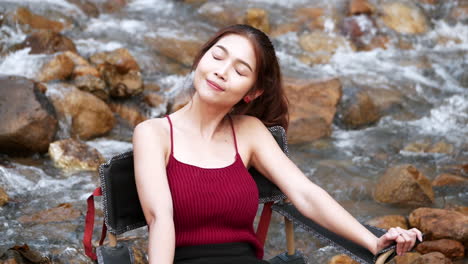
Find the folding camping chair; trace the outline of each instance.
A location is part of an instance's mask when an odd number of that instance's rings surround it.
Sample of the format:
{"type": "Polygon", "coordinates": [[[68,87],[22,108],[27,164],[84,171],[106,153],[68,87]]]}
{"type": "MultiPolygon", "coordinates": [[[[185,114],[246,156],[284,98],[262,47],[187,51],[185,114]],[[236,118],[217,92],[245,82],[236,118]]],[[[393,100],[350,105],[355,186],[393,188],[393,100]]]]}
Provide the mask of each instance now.
{"type": "MultiPolygon", "coordinates": [[[[117,245],[117,236],[126,232],[147,225],[139,201],[135,183],[132,150],[113,156],[107,163],[100,164],[99,171],[101,187],[97,188],[87,200],[88,206],[86,217],[85,231],[83,241],[85,252],[91,259],[96,260],[100,263],[125,264],[133,262],[133,256],[128,248],[117,245]],[[92,245],[92,235],[94,227],[94,196],[101,196],[104,215],[104,220],[101,239],[94,253],[92,245]],[[102,246],[107,232],[109,237],[109,247],[102,246]]],[[[333,246],[340,251],[350,256],[359,263],[366,264],[376,263],[381,264],[388,262],[394,255],[395,245],[383,250],[376,257],[366,249],[324,228],[300,214],[298,210],[288,201],[286,196],[272,183],[263,176],[253,168],[248,171],[253,176],[259,190],[259,203],[264,204],[257,230],[257,236],[261,244],[264,245],[271,217],[272,211],[277,212],[284,216],[287,247],[287,251],[269,260],[271,264],[287,263],[292,264],[303,264],[308,262],[300,252],[295,249],[293,224],[296,224],[322,241],[333,246]]],[[[282,127],[277,126],[268,128],[284,152],[288,155],[288,150],[285,131],[282,127]]],[[[386,231],[378,228],[366,225],[366,227],[377,236],[383,235],[386,231]]]]}

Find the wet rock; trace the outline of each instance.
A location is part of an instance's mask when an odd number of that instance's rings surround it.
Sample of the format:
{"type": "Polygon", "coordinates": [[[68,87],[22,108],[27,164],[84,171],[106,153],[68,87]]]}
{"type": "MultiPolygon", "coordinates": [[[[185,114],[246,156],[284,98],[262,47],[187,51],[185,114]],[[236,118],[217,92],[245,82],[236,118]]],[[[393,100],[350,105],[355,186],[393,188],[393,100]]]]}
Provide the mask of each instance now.
{"type": "Polygon", "coordinates": [[[384,114],[391,113],[395,108],[399,108],[403,103],[403,94],[399,91],[391,89],[377,88],[370,89],[366,89],[366,92],[371,99],[373,103],[378,109],[378,113],[384,114]]]}
{"type": "Polygon", "coordinates": [[[358,264],[358,262],[354,260],[350,257],[346,255],[342,254],[341,255],[337,255],[333,257],[332,258],[328,263],[329,264],[358,264]]]}
{"type": "Polygon", "coordinates": [[[455,175],[443,173],[443,174],[438,175],[432,182],[432,186],[439,186],[437,187],[444,186],[468,186],[468,179],[466,178],[455,175]]]}
{"type": "Polygon", "coordinates": [[[344,18],[339,24],[339,28],[342,34],[352,41],[352,42],[358,50],[371,50],[372,45],[376,45],[377,40],[375,36],[379,30],[378,29],[376,23],[372,17],[367,15],[360,15],[358,16],[352,16],[344,18]],[[371,42],[374,41],[374,43],[371,42]]]}
{"type": "Polygon", "coordinates": [[[449,258],[453,260],[458,259],[462,259],[464,256],[464,248],[463,244],[459,242],[454,240],[444,239],[432,241],[424,241],[416,247],[417,251],[422,254],[426,254],[432,252],[439,252],[445,255],[445,257],[449,258]]]}
{"type": "Polygon", "coordinates": [[[57,55],[53,59],[43,66],[38,75],[38,80],[42,82],[47,82],[53,80],[64,80],[68,78],[72,73],[74,68],[74,64],[72,60],[66,55],[62,53],[57,55]]]}
{"type": "Polygon", "coordinates": [[[439,2],[439,0],[418,0],[420,3],[432,5],[437,5],[439,2]]]}
{"type": "Polygon", "coordinates": [[[409,215],[409,219],[410,225],[421,230],[429,240],[442,239],[451,239],[463,242],[468,241],[468,216],[456,211],[450,210],[430,208],[418,208],[409,215]]]}
{"type": "Polygon", "coordinates": [[[287,33],[291,32],[295,32],[299,31],[301,25],[298,23],[288,23],[286,24],[282,24],[278,25],[272,29],[269,35],[269,36],[274,38],[287,33]]]}
{"type": "Polygon", "coordinates": [[[30,154],[36,152],[46,152],[49,144],[53,139],[58,127],[55,110],[53,106],[42,92],[41,93],[37,85],[30,80],[20,77],[0,75],[0,114],[2,121],[0,124],[0,152],[14,154],[30,154]]]}
{"type": "Polygon", "coordinates": [[[69,123],[71,127],[71,136],[74,138],[89,139],[106,134],[112,129],[115,123],[115,119],[113,114],[107,104],[95,96],[89,93],[81,91],[72,85],[62,84],[49,85],[47,95],[53,103],[61,119],[69,123]]]}
{"type": "Polygon", "coordinates": [[[339,116],[345,127],[355,129],[361,128],[372,124],[376,122],[380,119],[380,115],[379,110],[373,102],[370,96],[364,91],[359,91],[347,96],[344,96],[342,105],[340,105],[339,110],[339,116]]]}
{"type": "Polygon", "coordinates": [[[96,5],[92,2],[87,0],[66,0],[69,2],[77,6],[87,15],[91,17],[98,17],[99,15],[99,10],[96,5]]]}
{"type": "Polygon", "coordinates": [[[405,164],[389,168],[379,179],[374,192],[374,199],[379,202],[385,203],[407,205],[423,205],[432,203],[434,200],[434,192],[433,192],[430,180],[414,167],[415,166],[405,164]]]}
{"type": "Polygon", "coordinates": [[[7,194],[3,188],[1,186],[0,188],[0,207],[5,205],[9,200],[9,198],[7,194]]]}
{"type": "Polygon", "coordinates": [[[451,154],[453,151],[453,145],[447,143],[443,141],[439,141],[431,146],[427,151],[427,152],[432,153],[438,153],[451,154]]]}
{"type": "Polygon", "coordinates": [[[130,105],[119,103],[110,103],[109,105],[111,109],[114,113],[116,113],[125,120],[133,127],[134,127],[139,123],[148,119],[137,107],[130,105]]]}
{"type": "Polygon", "coordinates": [[[41,30],[28,35],[26,39],[21,43],[14,48],[16,49],[31,48],[29,54],[42,54],[40,53],[48,54],[52,54],[57,52],[66,51],[71,51],[76,52],[76,48],[72,40],[59,33],[54,32],[49,30],[41,30]]]}
{"type": "Polygon", "coordinates": [[[325,18],[325,11],[323,8],[309,7],[305,7],[303,8],[298,8],[295,12],[295,16],[299,23],[297,24],[295,32],[299,31],[301,24],[303,24],[307,26],[311,31],[318,30],[323,30],[324,28],[325,18]]]}
{"type": "Polygon", "coordinates": [[[350,1],[349,2],[349,8],[348,13],[351,15],[365,14],[369,14],[369,15],[373,13],[375,9],[373,5],[371,4],[366,0],[352,0],[350,1]]]}
{"type": "Polygon", "coordinates": [[[408,225],[407,221],[405,217],[400,215],[387,215],[385,216],[377,217],[370,220],[366,222],[367,224],[388,230],[389,229],[393,227],[400,227],[404,229],[408,229],[408,225]]]}
{"type": "Polygon", "coordinates": [[[268,34],[270,32],[270,28],[269,17],[267,11],[263,9],[259,8],[249,8],[246,13],[245,22],[245,23],[262,31],[268,34]]]}
{"type": "Polygon", "coordinates": [[[415,142],[408,145],[404,147],[404,151],[412,152],[429,153],[438,153],[451,154],[453,151],[453,147],[452,145],[442,141],[432,144],[425,140],[423,141],[415,142]]]}
{"type": "Polygon", "coordinates": [[[159,94],[153,93],[149,93],[144,96],[144,100],[146,103],[147,104],[152,107],[156,107],[165,102],[165,98],[159,94]]]}
{"type": "Polygon", "coordinates": [[[65,139],[63,140],[56,141],[50,144],[48,152],[56,167],[64,169],[68,171],[81,171],[79,170],[96,171],[99,167],[99,165],[105,161],[104,157],[95,149],[89,146],[85,143],[78,140],[72,139],[65,139]]]}
{"type": "Polygon", "coordinates": [[[105,13],[114,13],[118,12],[124,8],[127,4],[127,0],[102,0],[104,1],[100,1],[101,5],[102,12],[105,13]]]}
{"type": "Polygon", "coordinates": [[[43,256],[38,252],[34,250],[29,248],[27,244],[21,246],[17,245],[9,249],[0,257],[0,261],[5,264],[28,264],[32,263],[43,264],[50,264],[52,263],[49,258],[43,256]]]}
{"type": "Polygon", "coordinates": [[[53,222],[57,222],[68,221],[76,219],[81,215],[81,212],[73,207],[70,203],[64,203],[60,204],[56,207],[48,209],[29,215],[24,215],[18,218],[18,221],[24,224],[28,223],[37,224],[43,224],[53,222]]]}
{"type": "Polygon", "coordinates": [[[62,23],[48,19],[48,18],[32,13],[28,8],[22,7],[18,7],[14,12],[6,15],[7,24],[11,26],[20,25],[23,31],[28,33],[34,30],[50,30],[54,32],[60,32],[64,29],[64,25],[62,23]]]}
{"type": "Polygon", "coordinates": [[[313,53],[317,53],[327,55],[330,57],[335,53],[337,49],[341,47],[350,49],[355,50],[355,48],[353,44],[347,41],[344,37],[340,36],[331,36],[324,32],[316,31],[315,32],[309,33],[304,34],[299,37],[299,44],[303,50],[313,53]]]}
{"type": "Polygon", "coordinates": [[[452,264],[452,261],[444,256],[442,253],[438,252],[433,252],[421,256],[411,263],[412,264],[452,264]]]}
{"type": "Polygon", "coordinates": [[[394,260],[395,262],[395,264],[411,264],[415,260],[421,256],[421,254],[416,252],[407,252],[402,256],[395,256],[394,260]]]}
{"type": "Polygon", "coordinates": [[[390,2],[392,3],[383,4],[382,7],[383,16],[382,19],[385,25],[390,28],[400,33],[405,34],[419,34],[426,33],[429,29],[427,18],[421,10],[415,6],[401,2],[390,2]]]}
{"type": "Polygon", "coordinates": [[[386,35],[376,35],[376,36],[372,38],[371,42],[368,44],[364,43],[364,45],[357,48],[360,50],[367,51],[376,49],[380,48],[381,49],[388,49],[390,44],[390,38],[386,35]]]}
{"type": "Polygon", "coordinates": [[[463,21],[467,19],[468,19],[468,3],[464,3],[461,1],[460,1],[458,6],[453,7],[453,8],[450,15],[452,19],[454,19],[458,21],[463,21]]]}
{"type": "Polygon", "coordinates": [[[311,80],[285,79],[285,90],[289,101],[295,103],[290,105],[290,120],[288,132],[288,139],[290,143],[308,142],[325,136],[329,136],[331,132],[331,127],[332,121],[336,112],[336,107],[342,94],[340,81],[338,79],[322,80],[311,80]]]}
{"type": "Polygon", "coordinates": [[[121,48],[113,51],[107,52],[97,53],[91,56],[90,60],[97,68],[103,78],[110,88],[109,95],[116,97],[128,97],[140,93],[143,89],[143,84],[140,71],[138,64],[132,55],[125,49],[121,48]]]}
{"type": "Polygon", "coordinates": [[[202,43],[198,41],[188,40],[182,40],[175,38],[167,38],[160,37],[156,38],[147,38],[146,40],[154,50],[164,56],[172,59],[180,63],[186,67],[191,67],[194,59],[196,55],[201,47],[202,43]]]}
{"type": "Polygon", "coordinates": [[[204,4],[198,9],[198,13],[204,18],[218,26],[222,27],[234,24],[238,24],[243,22],[244,17],[241,10],[232,6],[227,5],[222,3],[209,1],[204,4]]]}

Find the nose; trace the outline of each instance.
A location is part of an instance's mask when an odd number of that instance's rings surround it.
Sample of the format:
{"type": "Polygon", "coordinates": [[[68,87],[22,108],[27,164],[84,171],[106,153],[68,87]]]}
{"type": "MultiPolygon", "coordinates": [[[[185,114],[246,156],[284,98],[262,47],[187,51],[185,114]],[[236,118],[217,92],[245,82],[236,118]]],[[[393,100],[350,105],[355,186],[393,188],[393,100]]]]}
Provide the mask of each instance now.
{"type": "Polygon", "coordinates": [[[228,68],[229,66],[226,64],[222,65],[220,65],[220,67],[216,70],[214,74],[216,75],[214,76],[216,76],[224,81],[226,81],[228,68]]]}

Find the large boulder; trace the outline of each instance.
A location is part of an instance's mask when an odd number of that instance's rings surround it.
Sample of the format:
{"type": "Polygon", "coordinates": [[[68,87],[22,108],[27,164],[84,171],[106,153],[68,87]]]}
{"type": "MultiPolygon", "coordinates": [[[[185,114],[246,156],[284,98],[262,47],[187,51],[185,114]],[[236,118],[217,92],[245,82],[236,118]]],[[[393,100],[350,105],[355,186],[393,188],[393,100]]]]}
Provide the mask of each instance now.
{"type": "Polygon", "coordinates": [[[367,224],[388,230],[389,229],[393,227],[400,227],[404,229],[408,229],[408,225],[407,221],[405,217],[400,215],[385,215],[387,216],[382,216],[374,218],[366,222],[367,224]]]}
{"type": "Polygon", "coordinates": [[[287,97],[290,102],[290,123],[288,131],[288,140],[292,143],[308,142],[331,134],[331,125],[336,111],[336,107],[342,95],[341,84],[338,79],[322,80],[302,80],[289,78],[285,80],[285,89],[287,97]]]}
{"type": "Polygon", "coordinates": [[[71,204],[66,203],[60,204],[56,207],[37,212],[29,215],[24,215],[18,218],[19,222],[24,224],[28,223],[35,224],[43,224],[47,223],[54,222],[68,221],[76,219],[81,215],[81,212],[73,207],[71,204]]]}
{"type": "Polygon", "coordinates": [[[66,0],[69,2],[76,5],[77,6],[87,15],[91,17],[98,17],[99,15],[99,10],[95,4],[91,1],[87,0],[66,0]]]}
{"type": "Polygon", "coordinates": [[[406,252],[404,255],[400,256],[395,256],[394,260],[395,264],[410,264],[421,256],[421,254],[417,252],[406,252]]]}
{"type": "Polygon", "coordinates": [[[74,68],[74,64],[72,60],[67,56],[62,53],[56,56],[42,67],[38,75],[38,80],[41,82],[47,82],[53,80],[64,80],[70,77],[72,73],[74,68]]]}
{"type": "Polygon", "coordinates": [[[14,47],[16,49],[31,48],[29,54],[42,54],[40,53],[48,54],[52,54],[57,52],[70,51],[77,52],[75,45],[72,40],[65,36],[59,33],[48,30],[41,30],[28,35],[27,37],[23,42],[14,47]]]}
{"type": "Polygon", "coordinates": [[[154,51],[166,57],[176,61],[186,67],[191,67],[194,59],[200,48],[203,43],[199,41],[189,40],[184,40],[176,38],[170,38],[158,37],[156,38],[146,38],[146,42],[154,49],[154,51]]]}
{"type": "Polygon", "coordinates": [[[369,96],[367,92],[362,90],[349,93],[345,92],[341,103],[338,109],[338,117],[342,124],[347,128],[356,129],[364,127],[375,123],[380,119],[380,115],[379,108],[374,104],[373,99],[369,96]]]}
{"type": "Polygon", "coordinates": [[[407,205],[426,205],[434,202],[434,194],[430,180],[414,167],[415,166],[405,164],[389,168],[378,180],[375,190],[374,195],[375,200],[379,202],[385,203],[407,205]]]}
{"type": "Polygon", "coordinates": [[[314,31],[314,32],[302,34],[299,38],[299,44],[301,48],[305,51],[312,53],[310,54],[302,55],[299,59],[303,62],[307,64],[318,63],[328,63],[331,57],[339,48],[343,48],[352,50],[356,50],[355,46],[345,38],[343,36],[335,35],[331,35],[321,31],[314,31]]]}
{"type": "Polygon", "coordinates": [[[341,255],[337,255],[331,258],[328,264],[359,264],[358,262],[354,260],[350,257],[346,255],[342,254],[341,255]]]}
{"type": "Polygon", "coordinates": [[[432,208],[418,208],[409,215],[409,219],[410,225],[421,230],[429,240],[442,239],[453,239],[464,243],[468,241],[468,215],[453,210],[449,210],[432,208]]]}
{"type": "Polygon", "coordinates": [[[259,29],[264,32],[268,34],[270,32],[270,28],[269,17],[267,11],[263,9],[259,8],[251,8],[247,10],[245,19],[245,23],[249,25],[259,29]]]}
{"type": "Polygon", "coordinates": [[[413,264],[452,264],[452,261],[444,256],[442,253],[438,252],[432,252],[421,256],[412,262],[410,263],[413,264]]]}
{"type": "Polygon", "coordinates": [[[422,254],[426,254],[432,252],[440,252],[448,258],[453,260],[457,259],[461,259],[464,257],[464,253],[465,249],[462,243],[459,242],[459,241],[447,239],[439,239],[441,240],[429,241],[425,241],[418,245],[417,244],[416,250],[422,254]]]}
{"type": "Polygon", "coordinates": [[[53,103],[57,111],[60,118],[66,125],[70,126],[70,133],[72,138],[89,139],[106,134],[112,129],[115,123],[115,118],[112,112],[106,103],[92,94],[80,90],[72,85],[60,83],[48,85],[47,95],[53,103]]]}
{"type": "Polygon", "coordinates": [[[45,95],[40,91],[38,86],[32,81],[22,77],[4,76],[0,76],[0,115],[3,119],[0,123],[0,152],[15,154],[29,154],[35,152],[46,152],[49,144],[53,140],[58,127],[58,123],[56,119],[56,113],[54,108],[45,95]]]}
{"type": "Polygon", "coordinates": [[[9,200],[9,198],[7,194],[3,188],[1,186],[0,188],[0,207],[6,204],[9,200]]]}
{"type": "Polygon", "coordinates": [[[385,25],[390,28],[400,33],[407,34],[421,34],[425,33],[429,30],[429,26],[428,21],[426,17],[422,11],[414,5],[409,4],[401,2],[391,2],[382,5],[382,11],[383,15],[382,19],[385,25]]]}
{"type": "Polygon", "coordinates": [[[96,171],[101,163],[105,162],[104,158],[97,150],[78,140],[72,139],[66,139],[62,140],[56,141],[50,144],[48,152],[56,167],[64,169],[67,171],[71,171],[86,170],[96,171]]]}
{"type": "Polygon", "coordinates": [[[446,173],[443,173],[439,175],[431,182],[434,187],[451,186],[468,186],[468,178],[463,177],[446,173]]]}
{"type": "Polygon", "coordinates": [[[366,0],[352,0],[350,1],[349,2],[348,12],[350,15],[367,14],[371,14],[375,11],[375,7],[366,0]]]}
{"type": "Polygon", "coordinates": [[[22,28],[22,30],[26,32],[30,32],[34,30],[50,30],[56,32],[60,32],[64,29],[64,25],[60,22],[51,20],[45,17],[32,13],[28,8],[22,7],[18,7],[15,11],[6,15],[7,24],[9,24],[13,26],[18,25],[22,28]]]}

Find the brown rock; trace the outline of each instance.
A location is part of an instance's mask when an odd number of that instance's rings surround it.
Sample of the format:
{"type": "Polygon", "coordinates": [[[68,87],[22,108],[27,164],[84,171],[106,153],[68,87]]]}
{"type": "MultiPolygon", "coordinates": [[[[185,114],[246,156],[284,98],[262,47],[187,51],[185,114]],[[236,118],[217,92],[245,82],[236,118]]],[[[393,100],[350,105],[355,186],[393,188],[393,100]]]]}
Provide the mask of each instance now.
{"type": "Polygon", "coordinates": [[[418,208],[411,213],[409,217],[410,225],[417,228],[422,231],[429,240],[430,240],[447,238],[464,242],[468,241],[468,216],[456,211],[442,209],[428,208],[418,208]]]}
{"type": "Polygon", "coordinates": [[[160,53],[160,54],[177,61],[182,64],[186,67],[191,67],[194,59],[200,48],[202,43],[198,41],[186,40],[181,40],[174,38],[165,38],[160,37],[156,38],[147,38],[146,40],[156,52],[160,53]]]}
{"type": "Polygon", "coordinates": [[[22,246],[16,245],[6,251],[4,255],[0,256],[0,261],[4,260],[3,264],[17,264],[31,263],[50,264],[52,263],[49,258],[43,256],[38,252],[34,250],[29,248],[28,244],[23,244],[22,246]]]}
{"type": "Polygon", "coordinates": [[[38,80],[42,82],[47,82],[53,80],[64,80],[68,78],[72,73],[74,68],[74,64],[72,60],[66,55],[62,53],[54,57],[53,59],[43,66],[38,75],[38,80]]]}
{"type": "Polygon", "coordinates": [[[374,12],[375,8],[366,0],[351,0],[349,3],[349,9],[348,13],[351,15],[366,14],[371,14],[374,12]]]}
{"type": "Polygon", "coordinates": [[[152,107],[156,107],[163,103],[165,100],[161,95],[154,93],[150,93],[145,95],[144,100],[148,105],[152,107]]]}
{"type": "Polygon", "coordinates": [[[104,101],[107,101],[109,98],[109,93],[107,89],[106,90],[106,85],[104,81],[101,79],[92,75],[88,74],[89,75],[78,76],[73,80],[73,84],[79,89],[90,93],[94,95],[104,101]]]}
{"type": "Polygon", "coordinates": [[[437,0],[418,0],[420,3],[432,5],[437,5],[439,1],[437,0]]]}
{"type": "Polygon", "coordinates": [[[374,194],[374,199],[379,202],[385,203],[406,205],[411,204],[416,204],[423,205],[432,203],[434,200],[434,193],[429,179],[426,177],[412,165],[400,165],[398,166],[389,168],[384,175],[380,177],[376,186],[374,194]]]}
{"type": "Polygon", "coordinates": [[[443,141],[440,141],[431,146],[427,151],[427,152],[432,153],[438,153],[451,154],[453,151],[453,146],[443,141]]]}
{"type": "Polygon", "coordinates": [[[346,127],[355,129],[360,128],[372,124],[376,122],[380,119],[380,115],[379,110],[373,102],[369,95],[364,91],[360,91],[356,94],[355,94],[346,102],[347,106],[344,106],[343,113],[343,122],[346,127]]]}
{"type": "Polygon", "coordinates": [[[106,134],[108,132],[112,129],[115,123],[115,119],[113,114],[109,107],[101,100],[92,94],[82,91],[71,85],[63,84],[50,84],[47,94],[52,101],[59,115],[64,122],[70,122],[71,130],[71,136],[75,138],[88,139],[106,134]]]}
{"type": "Polygon", "coordinates": [[[116,103],[109,104],[109,105],[112,111],[119,114],[120,118],[121,117],[134,127],[139,123],[148,119],[145,115],[140,112],[136,107],[129,106],[124,104],[116,103]]]}
{"type": "Polygon", "coordinates": [[[127,4],[127,0],[104,0],[99,2],[103,3],[101,4],[102,12],[107,13],[114,13],[118,12],[124,8],[127,4]]]}
{"type": "Polygon", "coordinates": [[[332,258],[328,263],[329,264],[358,264],[358,262],[354,260],[350,257],[346,255],[342,254],[341,255],[337,255],[333,257],[332,258]]]}
{"type": "Polygon", "coordinates": [[[51,54],[62,51],[71,51],[76,52],[76,48],[72,40],[59,33],[54,32],[50,31],[41,30],[41,31],[34,32],[27,37],[23,42],[15,48],[21,49],[31,47],[30,54],[41,54],[39,53],[51,54]]]}
{"type": "Polygon", "coordinates": [[[305,64],[310,65],[321,64],[325,64],[329,63],[332,56],[333,55],[327,52],[317,52],[313,54],[304,54],[299,57],[299,60],[305,64]]]}
{"type": "Polygon", "coordinates": [[[270,25],[267,11],[263,9],[259,8],[249,8],[246,13],[245,22],[247,24],[258,29],[268,34],[270,31],[270,25]]]}
{"type": "Polygon", "coordinates": [[[2,206],[6,204],[9,200],[9,198],[7,194],[4,190],[4,189],[0,187],[0,206],[2,206]]]}
{"type": "Polygon", "coordinates": [[[99,10],[96,5],[92,2],[87,0],[66,0],[69,2],[76,5],[77,6],[87,15],[91,17],[98,17],[99,15],[99,10]]]}
{"type": "Polygon", "coordinates": [[[5,76],[0,76],[0,114],[2,121],[0,124],[0,152],[15,154],[25,154],[37,152],[46,152],[49,144],[53,139],[58,128],[58,124],[54,107],[45,96],[39,90],[38,86],[31,81],[21,77],[5,76]]]}
{"type": "Polygon", "coordinates": [[[340,47],[349,47],[354,50],[356,48],[343,37],[339,36],[331,36],[323,32],[315,31],[317,32],[308,33],[304,34],[299,37],[299,43],[302,49],[309,52],[326,52],[332,54],[340,47]]]}
{"type": "Polygon", "coordinates": [[[458,176],[444,173],[439,175],[432,181],[432,186],[440,186],[455,185],[453,186],[462,185],[468,185],[468,179],[458,176]]]}
{"type": "Polygon", "coordinates": [[[457,241],[453,240],[445,239],[430,241],[423,241],[421,244],[417,245],[416,250],[422,254],[425,254],[436,251],[446,255],[444,256],[453,260],[458,259],[462,259],[464,256],[464,248],[463,244],[457,241]]]}
{"type": "Polygon", "coordinates": [[[403,94],[397,90],[393,90],[382,88],[374,88],[370,89],[365,90],[369,96],[372,100],[373,104],[378,108],[378,112],[382,113],[386,113],[391,112],[392,109],[402,105],[403,101],[403,94]]]}
{"type": "Polygon", "coordinates": [[[295,103],[290,105],[290,120],[288,132],[288,140],[292,143],[306,142],[330,135],[331,131],[331,124],[336,112],[336,107],[342,94],[340,81],[338,79],[322,80],[309,80],[285,79],[285,90],[289,101],[295,103]]]}
{"type": "Polygon", "coordinates": [[[423,255],[415,260],[416,261],[411,262],[411,264],[452,264],[452,261],[444,256],[442,253],[438,252],[434,252],[430,253],[423,255]]]}
{"type": "Polygon", "coordinates": [[[412,152],[434,153],[442,153],[449,154],[453,152],[453,146],[449,144],[442,141],[436,143],[432,145],[427,141],[425,140],[423,141],[411,143],[402,150],[412,152]]]}
{"type": "Polygon", "coordinates": [[[64,29],[64,25],[62,23],[48,19],[42,16],[32,13],[28,8],[22,7],[18,7],[14,13],[6,15],[10,25],[14,25],[17,24],[21,25],[22,29],[27,32],[31,32],[33,30],[50,30],[55,32],[59,32],[64,29]]]}
{"type": "Polygon", "coordinates": [[[466,20],[468,17],[468,4],[460,1],[460,3],[459,5],[454,7],[451,12],[451,18],[460,21],[466,20]]]}
{"type": "Polygon", "coordinates": [[[421,254],[417,252],[407,252],[402,256],[395,256],[394,261],[395,259],[395,264],[410,264],[414,261],[421,256],[421,254]]]}
{"type": "Polygon", "coordinates": [[[79,76],[90,75],[100,78],[101,76],[98,70],[93,66],[85,59],[76,53],[74,52],[66,51],[68,52],[64,52],[64,53],[67,57],[73,61],[75,68],[74,66],[73,73],[73,77],[79,76]]]}
{"type": "Polygon", "coordinates": [[[269,35],[269,36],[274,38],[287,33],[292,32],[297,32],[300,28],[300,24],[298,23],[288,23],[286,24],[282,24],[278,25],[272,29],[269,35]]]}
{"type": "Polygon", "coordinates": [[[52,208],[29,215],[24,215],[18,218],[18,221],[24,224],[28,223],[37,224],[43,224],[53,222],[69,221],[78,218],[81,214],[81,212],[73,207],[72,205],[67,203],[57,205],[59,206],[52,208]]]}
{"type": "Polygon", "coordinates": [[[64,169],[68,171],[78,171],[83,170],[92,171],[96,171],[101,163],[105,162],[105,160],[101,154],[95,149],[80,141],[73,139],[67,139],[63,140],[56,141],[50,144],[48,152],[56,167],[64,169]]]}
{"type": "Polygon", "coordinates": [[[96,53],[90,57],[90,61],[95,65],[99,66],[103,64],[109,64],[115,67],[116,71],[120,74],[125,74],[132,70],[136,71],[140,71],[140,69],[137,62],[127,49],[121,48],[112,51],[96,53]]]}
{"type": "Polygon", "coordinates": [[[198,9],[198,13],[204,18],[218,26],[222,27],[234,24],[238,24],[243,22],[244,16],[241,10],[232,6],[228,6],[227,4],[221,3],[217,1],[209,1],[205,3],[198,9]]]}
{"type": "Polygon", "coordinates": [[[383,216],[374,218],[368,221],[367,220],[367,224],[388,230],[389,229],[393,227],[400,227],[404,229],[408,229],[408,226],[407,221],[405,217],[400,215],[386,215],[388,216],[383,216]]]}
{"type": "Polygon", "coordinates": [[[429,26],[426,18],[423,12],[415,6],[407,4],[400,2],[391,2],[389,3],[383,4],[382,8],[383,12],[383,21],[386,26],[400,33],[407,34],[420,34],[425,33],[429,30],[429,26]]]}
{"type": "Polygon", "coordinates": [[[307,7],[303,8],[299,8],[295,11],[295,15],[299,23],[297,23],[297,29],[293,31],[299,31],[300,28],[302,24],[305,24],[311,31],[318,30],[323,30],[324,26],[325,18],[325,10],[322,8],[310,7],[307,7]]]}

